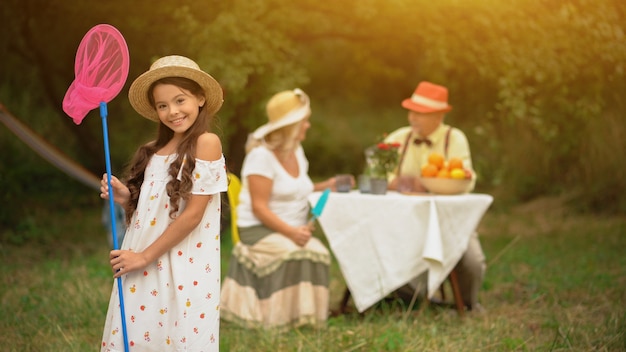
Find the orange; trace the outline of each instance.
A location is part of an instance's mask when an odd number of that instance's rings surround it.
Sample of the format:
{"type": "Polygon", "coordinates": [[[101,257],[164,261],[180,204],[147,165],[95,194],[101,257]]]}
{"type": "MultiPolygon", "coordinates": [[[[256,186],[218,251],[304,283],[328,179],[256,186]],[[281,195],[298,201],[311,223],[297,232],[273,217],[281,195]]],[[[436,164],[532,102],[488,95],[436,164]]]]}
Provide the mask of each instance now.
{"type": "Polygon", "coordinates": [[[431,153],[428,157],[428,163],[435,165],[438,169],[442,169],[444,166],[445,159],[442,154],[436,153],[431,153]]]}
{"type": "Polygon", "coordinates": [[[429,164],[424,165],[422,168],[421,173],[423,177],[434,177],[437,175],[438,171],[437,167],[434,165],[429,163],[429,164]]]}
{"type": "Polygon", "coordinates": [[[437,174],[436,178],[450,178],[450,172],[446,169],[441,169],[437,174]]]}
{"type": "Polygon", "coordinates": [[[448,164],[449,170],[457,169],[463,169],[463,160],[457,157],[453,157],[449,159],[448,164]]]}

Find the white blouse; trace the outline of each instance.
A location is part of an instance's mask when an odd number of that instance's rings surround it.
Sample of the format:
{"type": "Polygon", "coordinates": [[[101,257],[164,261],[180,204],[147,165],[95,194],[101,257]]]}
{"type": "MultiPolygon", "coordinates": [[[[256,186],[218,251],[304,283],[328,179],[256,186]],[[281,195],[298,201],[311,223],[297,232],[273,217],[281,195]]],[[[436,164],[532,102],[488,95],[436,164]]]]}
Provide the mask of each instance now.
{"type": "Polygon", "coordinates": [[[314,185],[308,174],[308,161],[301,146],[295,151],[299,169],[299,177],[294,177],[285,170],[271,150],[264,146],[258,146],[249,152],[244,159],[241,173],[242,187],[239,197],[239,203],[237,209],[237,222],[239,227],[248,227],[263,224],[252,212],[252,206],[247,176],[252,175],[259,175],[273,180],[269,204],[269,209],[290,226],[300,226],[306,223],[309,210],[309,206],[307,198],[314,190],[314,185]]]}

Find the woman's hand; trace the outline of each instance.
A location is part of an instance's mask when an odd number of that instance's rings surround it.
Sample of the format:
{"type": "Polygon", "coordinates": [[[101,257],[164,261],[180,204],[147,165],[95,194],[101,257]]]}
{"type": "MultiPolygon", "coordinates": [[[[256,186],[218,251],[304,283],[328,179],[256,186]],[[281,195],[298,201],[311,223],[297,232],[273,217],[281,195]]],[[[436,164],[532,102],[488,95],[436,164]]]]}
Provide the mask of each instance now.
{"type": "MultiPolygon", "coordinates": [[[[126,205],[130,198],[130,192],[128,188],[115,176],[111,176],[111,185],[113,189],[114,197],[114,201],[122,206],[126,205]]],[[[103,199],[109,199],[109,190],[108,185],[107,174],[105,173],[102,177],[101,182],[101,186],[100,188],[101,192],[100,197],[103,199]]]]}
{"type": "Polygon", "coordinates": [[[303,247],[307,244],[310,239],[312,235],[312,232],[311,225],[305,225],[296,227],[292,228],[294,229],[289,236],[293,242],[297,244],[298,246],[303,247]]]}
{"type": "MultiPolygon", "coordinates": [[[[330,188],[332,192],[333,191],[337,191],[337,181],[336,177],[331,177],[324,181],[320,182],[314,184],[314,191],[322,191],[326,189],[326,188],[330,188]]],[[[350,174],[350,180],[351,188],[355,187],[356,182],[354,176],[350,174]]]]}
{"type": "Polygon", "coordinates": [[[110,253],[110,263],[115,279],[122,275],[130,273],[130,272],[144,268],[147,264],[147,261],[141,253],[136,253],[131,250],[112,250],[110,253]]]}

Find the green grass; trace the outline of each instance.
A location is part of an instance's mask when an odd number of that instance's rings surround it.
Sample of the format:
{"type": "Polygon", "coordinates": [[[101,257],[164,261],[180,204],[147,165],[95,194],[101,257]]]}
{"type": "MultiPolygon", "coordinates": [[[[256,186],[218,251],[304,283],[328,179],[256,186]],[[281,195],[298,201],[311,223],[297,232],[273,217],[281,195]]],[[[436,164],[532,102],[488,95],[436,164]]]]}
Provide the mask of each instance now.
{"type": "MultiPolygon", "coordinates": [[[[507,209],[491,208],[478,228],[489,264],[481,300],[488,311],[485,315],[468,315],[461,320],[452,309],[430,305],[417,307],[409,312],[398,301],[383,302],[361,315],[353,313],[330,319],[325,329],[302,328],[283,332],[248,330],[222,323],[220,344],[224,351],[626,351],[626,235],[626,219],[573,215],[557,201],[549,199],[507,209]]],[[[18,233],[13,235],[37,239],[20,246],[3,244],[0,248],[2,275],[0,290],[0,350],[5,351],[97,351],[106,309],[113,281],[107,263],[108,244],[105,232],[100,223],[100,207],[93,205],[34,214],[29,221],[28,236],[18,233]]],[[[332,305],[336,306],[346,286],[335,264],[332,268],[331,294],[332,305]]],[[[226,269],[230,240],[226,231],[223,243],[223,273],[226,269]]]]}

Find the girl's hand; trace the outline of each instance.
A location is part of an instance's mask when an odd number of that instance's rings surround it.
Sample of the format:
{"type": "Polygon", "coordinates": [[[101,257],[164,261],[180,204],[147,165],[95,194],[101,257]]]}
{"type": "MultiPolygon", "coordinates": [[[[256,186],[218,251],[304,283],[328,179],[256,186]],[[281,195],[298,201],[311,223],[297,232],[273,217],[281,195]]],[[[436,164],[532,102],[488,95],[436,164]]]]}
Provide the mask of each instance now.
{"type": "MultiPolygon", "coordinates": [[[[113,189],[114,197],[114,201],[122,206],[126,205],[130,198],[130,192],[128,188],[115,176],[111,176],[111,185],[113,189]]],[[[105,172],[101,180],[101,186],[100,188],[101,192],[100,197],[103,199],[109,199],[109,190],[108,185],[107,174],[105,172]]]]}
{"type": "Polygon", "coordinates": [[[112,270],[114,274],[114,279],[131,272],[143,268],[148,264],[144,257],[141,253],[136,253],[131,250],[112,250],[109,255],[110,259],[110,263],[112,270]]]}

